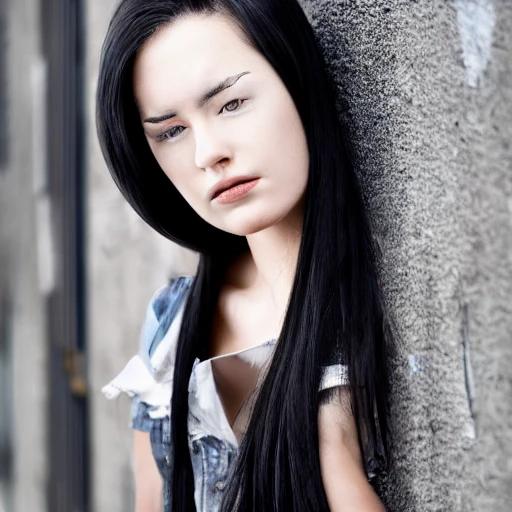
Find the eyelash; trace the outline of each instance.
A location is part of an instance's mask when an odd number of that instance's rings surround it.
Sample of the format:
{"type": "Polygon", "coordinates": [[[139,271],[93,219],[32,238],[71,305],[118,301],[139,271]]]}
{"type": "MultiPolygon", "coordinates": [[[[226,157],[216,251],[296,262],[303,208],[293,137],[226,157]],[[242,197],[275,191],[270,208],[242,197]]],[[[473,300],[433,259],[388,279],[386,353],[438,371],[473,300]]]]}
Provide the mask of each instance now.
{"type": "MultiPolygon", "coordinates": [[[[172,132],[173,134],[176,128],[184,128],[180,125],[172,127],[168,130],[157,137],[157,142],[167,140],[171,140],[176,138],[184,131],[182,130],[175,136],[171,136],[172,132]]],[[[240,103],[237,109],[231,110],[226,111],[228,112],[237,112],[246,100],[244,99],[234,99],[224,105],[220,111],[219,114],[229,105],[236,103],[240,103]]]]}

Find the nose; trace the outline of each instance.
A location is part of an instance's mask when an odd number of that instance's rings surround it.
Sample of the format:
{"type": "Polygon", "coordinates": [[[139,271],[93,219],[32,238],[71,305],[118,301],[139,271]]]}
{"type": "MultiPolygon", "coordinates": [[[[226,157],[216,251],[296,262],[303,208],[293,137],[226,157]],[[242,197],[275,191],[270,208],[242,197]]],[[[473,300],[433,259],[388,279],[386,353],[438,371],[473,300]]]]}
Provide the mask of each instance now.
{"type": "Polygon", "coordinates": [[[214,168],[219,164],[224,164],[230,161],[232,157],[231,150],[226,141],[222,139],[221,134],[210,128],[203,127],[195,130],[195,140],[196,144],[195,153],[195,163],[198,168],[205,170],[210,168],[214,168]]]}

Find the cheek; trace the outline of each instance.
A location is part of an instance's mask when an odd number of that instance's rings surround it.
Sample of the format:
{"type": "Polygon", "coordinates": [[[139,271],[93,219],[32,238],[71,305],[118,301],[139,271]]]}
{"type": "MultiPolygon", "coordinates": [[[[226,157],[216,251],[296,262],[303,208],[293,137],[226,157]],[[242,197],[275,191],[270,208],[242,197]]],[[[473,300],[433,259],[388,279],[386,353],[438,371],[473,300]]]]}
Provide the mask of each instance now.
{"type": "Polygon", "coordinates": [[[187,162],[187,151],[186,144],[178,144],[174,147],[164,142],[160,142],[160,146],[150,145],[153,154],[157,162],[164,173],[183,196],[187,199],[193,191],[194,187],[193,180],[190,178],[194,176],[187,162]]]}
{"type": "Polygon", "coordinates": [[[307,145],[307,141],[300,117],[290,97],[288,101],[282,100],[279,109],[274,116],[271,124],[272,128],[267,131],[266,152],[270,164],[278,176],[288,183],[288,185],[294,189],[303,187],[308,175],[309,161],[309,153],[307,145]]]}

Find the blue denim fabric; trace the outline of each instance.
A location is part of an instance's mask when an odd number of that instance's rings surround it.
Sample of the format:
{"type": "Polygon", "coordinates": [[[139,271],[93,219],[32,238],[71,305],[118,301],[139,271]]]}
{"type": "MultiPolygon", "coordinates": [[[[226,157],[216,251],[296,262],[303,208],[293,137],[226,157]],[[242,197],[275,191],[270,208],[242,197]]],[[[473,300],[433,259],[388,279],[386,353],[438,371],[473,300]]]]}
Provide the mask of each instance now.
{"type": "MultiPolygon", "coordinates": [[[[189,436],[189,445],[195,484],[195,499],[197,511],[215,512],[219,508],[229,469],[236,455],[237,447],[230,442],[218,438],[205,431],[203,436],[189,436]]],[[[160,289],[151,300],[142,334],[140,355],[147,367],[155,374],[155,369],[152,363],[152,358],[165,337],[174,318],[194,279],[181,277],[171,282],[170,286],[160,289]],[[154,317],[157,323],[150,320],[154,317]]],[[[164,482],[163,490],[164,512],[171,512],[171,499],[169,482],[171,477],[173,456],[172,458],[169,408],[163,417],[155,417],[154,413],[160,408],[146,403],[135,394],[132,404],[131,427],[149,433],[153,456],[164,482]]],[[[191,422],[197,426],[201,424],[193,415],[191,410],[191,422]]]]}
{"type": "MultiPolygon", "coordinates": [[[[171,477],[173,457],[171,448],[170,413],[170,400],[172,393],[172,372],[174,365],[173,357],[179,331],[177,315],[192,285],[193,277],[180,277],[156,292],[149,304],[142,332],[140,352],[107,387],[111,398],[117,396],[113,391],[126,393],[133,398],[131,421],[132,428],[149,433],[153,456],[164,482],[163,491],[164,511],[172,511],[169,483],[171,477]]],[[[220,398],[217,394],[210,360],[200,361],[196,358],[189,385],[188,442],[194,476],[194,498],[197,512],[215,512],[219,509],[229,473],[238,452],[238,441],[226,417],[220,398]]],[[[320,390],[348,383],[346,369],[343,365],[333,365],[325,368],[320,390]]],[[[276,341],[272,340],[235,354],[242,358],[244,354],[249,357],[259,355],[259,360],[269,359],[276,341]]]]}
{"type": "MultiPolygon", "coordinates": [[[[199,416],[194,416],[194,408],[199,406],[195,401],[190,412],[190,421],[194,426],[194,434],[189,436],[189,447],[195,484],[195,501],[197,511],[214,512],[219,509],[229,470],[236,456],[237,448],[232,439],[220,439],[209,432],[199,416]]],[[[170,286],[160,289],[154,296],[149,305],[145,324],[142,334],[140,355],[148,368],[154,373],[152,358],[169,329],[180,305],[189,291],[193,278],[183,277],[171,282],[170,286]]],[[[135,395],[132,402],[131,427],[149,433],[154,458],[164,482],[164,512],[172,512],[169,481],[171,477],[172,465],[171,439],[169,409],[163,417],[154,417],[157,406],[148,404],[135,395]]]]}
{"type": "MultiPolygon", "coordinates": [[[[189,445],[193,471],[195,478],[195,498],[197,510],[213,512],[219,509],[229,470],[236,455],[237,449],[228,442],[220,440],[213,436],[207,435],[198,439],[189,438],[189,445]]],[[[172,465],[172,455],[170,433],[170,417],[154,419],[149,416],[150,406],[134,397],[132,408],[132,428],[150,433],[150,439],[153,456],[164,482],[163,492],[164,512],[171,512],[171,498],[169,482],[171,477],[172,465]]]]}
{"type": "Polygon", "coordinates": [[[132,403],[132,421],[131,425],[133,429],[149,433],[153,456],[157,464],[159,470],[164,480],[169,480],[171,476],[171,449],[170,426],[170,420],[168,416],[161,418],[150,418],[149,412],[152,407],[135,397],[132,403]]]}
{"type": "Polygon", "coordinates": [[[215,511],[219,509],[231,465],[236,456],[237,449],[228,443],[213,436],[207,436],[192,441],[192,451],[191,456],[194,475],[201,471],[202,477],[200,492],[195,491],[195,498],[197,510],[211,511],[215,511]]]}
{"type": "Polygon", "coordinates": [[[189,291],[194,278],[190,277],[180,277],[171,281],[169,286],[164,287],[157,291],[149,303],[145,321],[141,337],[141,342],[139,354],[150,371],[154,372],[154,368],[151,362],[151,359],[162,342],[169,329],[170,326],[189,291]]]}

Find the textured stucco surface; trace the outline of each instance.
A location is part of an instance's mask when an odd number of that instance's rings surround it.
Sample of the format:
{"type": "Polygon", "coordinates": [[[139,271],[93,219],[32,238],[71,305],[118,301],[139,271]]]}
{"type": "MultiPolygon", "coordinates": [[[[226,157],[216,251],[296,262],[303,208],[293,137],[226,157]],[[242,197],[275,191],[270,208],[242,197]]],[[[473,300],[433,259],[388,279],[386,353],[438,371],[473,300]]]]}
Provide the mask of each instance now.
{"type": "Polygon", "coordinates": [[[340,114],[348,129],[380,250],[382,282],[394,329],[396,348],[392,359],[392,422],[394,443],[389,476],[381,480],[381,492],[390,511],[509,511],[512,503],[512,12],[512,3],[507,0],[414,1],[394,0],[378,1],[302,0],[302,4],[315,29],[337,87],[340,114]]]}

